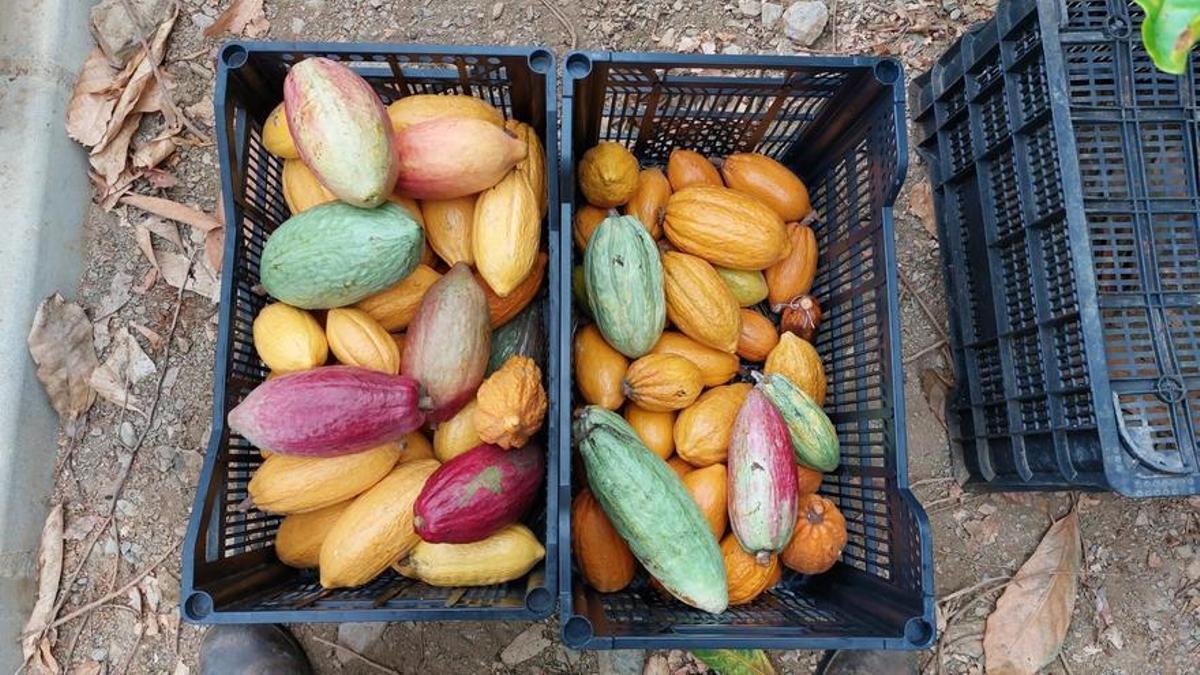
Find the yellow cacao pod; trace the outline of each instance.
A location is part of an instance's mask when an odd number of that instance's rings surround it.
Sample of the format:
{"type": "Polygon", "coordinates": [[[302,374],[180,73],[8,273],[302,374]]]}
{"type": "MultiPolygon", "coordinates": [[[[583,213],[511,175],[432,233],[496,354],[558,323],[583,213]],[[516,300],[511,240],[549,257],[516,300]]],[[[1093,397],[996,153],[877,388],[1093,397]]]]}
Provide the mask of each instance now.
{"type": "Polygon", "coordinates": [[[321,545],[337,520],[351,502],[347,500],[315,511],[289,515],[282,520],[275,536],[275,548],[277,557],[286,565],[298,568],[314,568],[318,565],[321,545]]]}
{"type": "Polygon", "coordinates": [[[588,203],[600,207],[615,207],[625,204],[633,195],[637,187],[639,173],[638,160],[623,146],[614,142],[603,142],[585,152],[578,165],[579,186],[588,203]]]}
{"type": "Polygon", "coordinates": [[[306,457],[272,454],[255,470],[247,489],[256,508],[268,513],[302,513],[345,501],[366,490],[389,473],[399,459],[400,449],[397,443],[386,443],[361,452],[326,458],[306,457]]]}
{"type": "Polygon", "coordinates": [[[262,131],[262,139],[264,147],[269,153],[284,159],[298,159],[300,155],[288,126],[284,104],[280,103],[269,115],[262,131]]]}
{"type": "Polygon", "coordinates": [[[686,358],[701,370],[704,387],[712,387],[727,383],[737,372],[740,363],[735,355],[704,345],[681,333],[666,330],[652,349],[650,353],[674,354],[686,358]]]}
{"type": "Polygon", "coordinates": [[[484,121],[502,127],[504,120],[502,113],[490,104],[474,96],[447,94],[418,94],[404,97],[388,105],[387,112],[393,128],[397,132],[415,124],[440,117],[467,117],[484,121]]]}
{"type": "Polygon", "coordinates": [[[300,159],[289,159],[284,162],[282,174],[282,180],[284,197],[290,211],[294,215],[320,204],[336,200],[336,196],[321,184],[314,173],[300,159]]]}
{"type": "Polygon", "coordinates": [[[355,307],[364,311],[374,319],[387,331],[400,331],[405,329],[414,317],[426,292],[441,276],[429,266],[420,264],[406,277],[389,288],[356,303],[355,307]]]}
{"type": "Polygon", "coordinates": [[[317,320],[308,312],[282,303],[274,303],[264,307],[255,319],[252,331],[255,348],[265,365],[274,373],[280,374],[311,369],[324,364],[328,357],[328,344],[325,334],[317,320]]]}
{"type": "Polygon", "coordinates": [[[674,429],[674,437],[677,454],[690,464],[700,467],[726,461],[728,448],[737,414],[753,385],[746,383],[736,383],[713,388],[703,394],[696,402],[679,413],[674,429]]]}
{"type": "Polygon", "coordinates": [[[322,545],[319,562],[321,585],[326,588],[356,587],[368,583],[395,561],[404,556],[420,541],[413,526],[413,506],[428,478],[440,466],[436,460],[417,460],[396,466],[390,473],[351,503],[327,535],[322,545]]]}
{"type": "Polygon", "coordinates": [[[692,362],[683,357],[672,354],[649,354],[634,361],[626,372],[623,384],[625,395],[643,409],[654,412],[683,409],[692,404],[700,394],[703,387],[701,372],[692,362]]]}
{"type": "Polygon", "coordinates": [[[473,222],[472,240],[474,257],[478,272],[498,296],[506,297],[532,272],[540,242],[540,220],[536,198],[527,180],[518,171],[511,171],[499,183],[480,194],[476,204],[473,222]]]}
{"type": "Polygon", "coordinates": [[[711,264],[696,256],[678,252],[662,253],[663,275],[667,317],[680,331],[702,344],[731,354],[735,352],[740,328],[739,304],[711,264]]]}
{"type": "Polygon", "coordinates": [[[434,432],[433,446],[435,458],[442,462],[446,462],[483,443],[476,430],[475,419],[476,403],[473,399],[449,420],[438,425],[434,432]]]}
{"type": "Polygon", "coordinates": [[[544,148],[540,138],[535,130],[529,125],[517,120],[508,120],[505,124],[505,128],[512,132],[520,140],[524,141],[528,147],[527,156],[516,165],[515,170],[527,180],[538,202],[539,219],[544,219],[548,211],[548,186],[546,170],[546,161],[544,148]]]}
{"type": "Polygon", "coordinates": [[[354,308],[335,308],[328,310],[326,321],[326,333],[331,350],[340,363],[396,375],[399,371],[399,350],[388,332],[379,323],[363,310],[354,308]]]}
{"type": "Polygon", "coordinates": [[[767,356],[763,371],[765,375],[781,374],[785,376],[794,384],[814,399],[818,405],[824,405],[826,394],[827,382],[821,357],[814,347],[808,342],[789,332],[785,332],[780,337],[778,343],[767,356]]]}
{"type": "Polygon", "coordinates": [[[447,265],[452,266],[459,262],[475,266],[472,231],[477,195],[471,195],[443,200],[425,200],[420,203],[425,221],[425,230],[427,242],[437,254],[447,265]]]}
{"type": "Polygon", "coordinates": [[[664,231],[672,244],[681,251],[702,257],[715,265],[742,270],[763,270],[787,255],[790,245],[783,222],[776,213],[753,197],[727,188],[711,187],[690,187],[673,193],[668,202],[664,231]]]}
{"type": "Polygon", "coordinates": [[[670,183],[661,169],[653,167],[641,171],[638,176],[637,187],[624,208],[624,213],[637,218],[649,232],[652,238],[657,239],[662,236],[662,223],[665,217],[666,206],[671,192],[670,183]]]}
{"type": "Polygon", "coordinates": [[[522,577],[545,557],[545,549],[534,534],[524,525],[512,524],[484,539],[473,543],[457,544],[418,542],[409,556],[398,563],[394,568],[401,574],[437,587],[484,586],[506,582],[522,577]]]}

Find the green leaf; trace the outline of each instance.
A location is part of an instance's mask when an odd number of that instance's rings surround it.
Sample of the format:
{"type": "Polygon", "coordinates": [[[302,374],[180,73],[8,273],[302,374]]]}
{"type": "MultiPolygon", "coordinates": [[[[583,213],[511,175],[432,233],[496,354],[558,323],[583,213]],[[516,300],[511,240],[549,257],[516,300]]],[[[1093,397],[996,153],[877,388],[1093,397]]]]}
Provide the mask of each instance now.
{"type": "Polygon", "coordinates": [[[719,675],[775,675],[775,670],[766,654],[763,650],[729,650],[693,650],[692,654],[719,675]]]}
{"type": "Polygon", "coordinates": [[[1200,0],[1135,0],[1147,14],[1142,26],[1142,37],[1144,45],[1158,68],[1169,73],[1180,75],[1185,73],[1190,51],[1200,37],[1200,0]]]}

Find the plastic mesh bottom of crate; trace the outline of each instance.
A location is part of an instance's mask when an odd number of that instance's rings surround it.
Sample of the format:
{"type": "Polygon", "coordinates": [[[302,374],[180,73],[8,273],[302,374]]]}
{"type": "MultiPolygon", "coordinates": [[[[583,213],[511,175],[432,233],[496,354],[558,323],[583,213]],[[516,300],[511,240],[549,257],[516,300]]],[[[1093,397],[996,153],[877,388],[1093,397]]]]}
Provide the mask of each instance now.
{"type": "Polygon", "coordinates": [[[841,636],[878,635],[885,626],[868,621],[861,615],[851,616],[831,602],[819,600],[803,591],[804,576],[788,573],[780,585],[747,604],[729,607],[725,612],[715,615],[689,607],[665,596],[650,585],[644,574],[623,592],[602,594],[584,590],[590,602],[597,602],[603,608],[606,619],[632,631],[654,633],[666,628],[683,635],[695,630],[708,634],[719,634],[724,627],[736,632],[745,627],[773,627],[788,630],[792,634],[821,633],[841,636]]]}
{"type": "Polygon", "coordinates": [[[234,612],[249,610],[257,612],[291,610],[401,609],[464,608],[501,608],[524,609],[526,605],[527,581],[523,579],[508,583],[477,587],[437,588],[402,576],[389,569],[367,585],[350,589],[327,590],[322,588],[313,572],[298,572],[294,578],[277,584],[266,593],[230,603],[223,611],[234,612]]]}

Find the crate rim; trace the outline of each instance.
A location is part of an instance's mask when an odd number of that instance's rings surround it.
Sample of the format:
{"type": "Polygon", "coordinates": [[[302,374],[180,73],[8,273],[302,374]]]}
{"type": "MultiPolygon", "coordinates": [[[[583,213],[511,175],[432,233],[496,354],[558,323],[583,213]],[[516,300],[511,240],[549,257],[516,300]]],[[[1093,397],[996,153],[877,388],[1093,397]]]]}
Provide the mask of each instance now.
{"type": "MultiPolygon", "coordinates": [[[[896,421],[896,481],[900,498],[910,508],[916,524],[922,560],[932,561],[921,569],[922,613],[907,620],[903,638],[787,637],[774,636],[748,637],[677,636],[597,637],[588,618],[573,613],[572,552],[570,544],[571,446],[569,440],[560,447],[559,476],[559,534],[560,638],[568,648],[584,650],[691,648],[859,649],[918,650],[930,648],[937,638],[931,526],[926,512],[908,485],[907,436],[901,349],[893,349],[890,365],[897,381],[890,395],[896,421]]],[[[888,56],[704,55],[672,53],[571,50],[563,57],[559,195],[560,223],[572,223],[573,206],[573,104],[576,82],[590,75],[595,63],[663,65],[667,67],[817,67],[848,70],[870,67],[881,84],[892,87],[897,147],[896,176],[881,207],[889,323],[885,336],[899,347],[901,339],[893,207],[908,169],[906,95],[903,63],[897,58],[888,56]],[[889,67],[897,68],[893,76],[888,74],[889,67]]],[[[568,334],[560,345],[565,361],[559,394],[570,400],[573,357],[568,334]]],[[[560,262],[570,269],[573,251],[570,226],[560,231],[560,262]]],[[[569,283],[560,287],[564,311],[569,315],[574,299],[569,283]]]]}
{"type": "MultiPolygon", "coordinates": [[[[227,423],[221,406],[228,376],[229,347],[232,343],[231,322],[237,237],[226,236],[223,249],[218,330],[215,354],[212,425],[181,550],[180,616],[188,624],[285,623],[323,623],[355,621],[539,621],[556,613],[559,582],[555,560],[559,546],[554,518],[558,510],[555,467],[559,454],[547,451],[545,555],[543,585],[528,592],[525,608],[440,607],[366,610],[336,609],[317,612],[304,609],[257,611],[214,611],[212,596],[195,587],[194,554],[200,539],[200,522],[206,510],[203,488],[212,482],[222,437],[227,423]]],[[[399,43],[353,42],[262,41],[228,40],[219,47],[213,97],[215,125],[225,120],[228,72],[244,66],[250,53],[277,54],[308,51],[329,54],[386,53],[402,52],[435,55],[526,57],[531,71],[545,76],[545,147],[549,201],[558,201],[558,125],[556,53],[542,45],[434,45],[399,43]]],[[[232,167],[226,163],[232,157],[229,138],[216,127],[215,132],[221,177],[221,207],[225,223],[236,223],[232,167]]],[[[557,315],[555,285],[562,285],[562,270],[551,263],[547,283],[547,311],[552,331],[569,336],[570,330],[557,315]]],[[[551,401],[551,410],[558,413],[559,428],[558,443],[569,442],[569,411],[551,401]]],[[[547,244],[553,244],[561,227],[554,209],[547,213],[547,244]]],[[[553,350],[549,350],[547,381],[561,381],[561,355],[556,364],[553,350]]],[[[547,445],[556,443],[548,434],[547,445]]]]}

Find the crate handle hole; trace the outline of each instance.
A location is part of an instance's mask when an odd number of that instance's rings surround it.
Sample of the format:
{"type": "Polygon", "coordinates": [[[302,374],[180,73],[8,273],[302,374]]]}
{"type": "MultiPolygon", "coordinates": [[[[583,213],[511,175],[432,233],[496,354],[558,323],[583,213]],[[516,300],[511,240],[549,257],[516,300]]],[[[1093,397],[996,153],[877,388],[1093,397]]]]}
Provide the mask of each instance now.
{"type": "Polygon", "coordinates": [[[565,68],[566,72],[577,79],[581,79],[589,74],[592,69],[592,60],[588,55],[581,53],[574,53],[567,56],[565,68]]]}
{"type": "Polygon", "coordinates": [[[562,633],[563,639],[567,646],[572,647],[580,647],[586,644],[594,636],[592,626],[589,620],[581,616],[571,616],[562,627],[562,633]]]}
{"type": "Polygon", "coordinates": [[[901,65],[894,59],[884,59],[875,64],[874,71],[874,76],[882,85],[894,85],[901,79],[901,65]]]}
{"type": "Polygon", "coordinates": [[[188,596],[184,604],[184,610],[187,619],[195,621],[205,619],[212,611],[212,599],[207,593],[199,592],[194,592],[188,596]]]}
{"type": "Polygon", "coordinates": [[[535,588],[526,594],[526,606],[529,611],[540,614],[549,613],[554,608],[554,597],[548,588],[535,588]]]}
{"type": "Polygon", "coordinates": [[[529,54],[528,61],[530,68],[536,72],[543,74],[549,73],[553,69],[554,59],[553,55],[550,51],[543,49],[538,49],[529,54]]]}
{"type": "Polygon", "coordinates": [[[242,67],[248,61],[248,54],[246,48],[239,44],[234,43],[224,47],[221,52],[221,58],[226,67],[230,69],[236,69],[242,67]]]}
{"type": "Polygon", "coordinates": [[[1106,21],[1108,31],[1114,38],[1125,38],[1129,36],[1131,28],[1130,23],[1125,18],[1118,15],[1110,15],[1106,21]]]}
{"type": "Polygon", "coordinates": [[[934,635],[934,629],[931,623],[922,618],[918,617],[910,619],[906,622],[904,631],[905,639],[910,643],[916,646],[921,647],[928,646],[934,635]]]}

